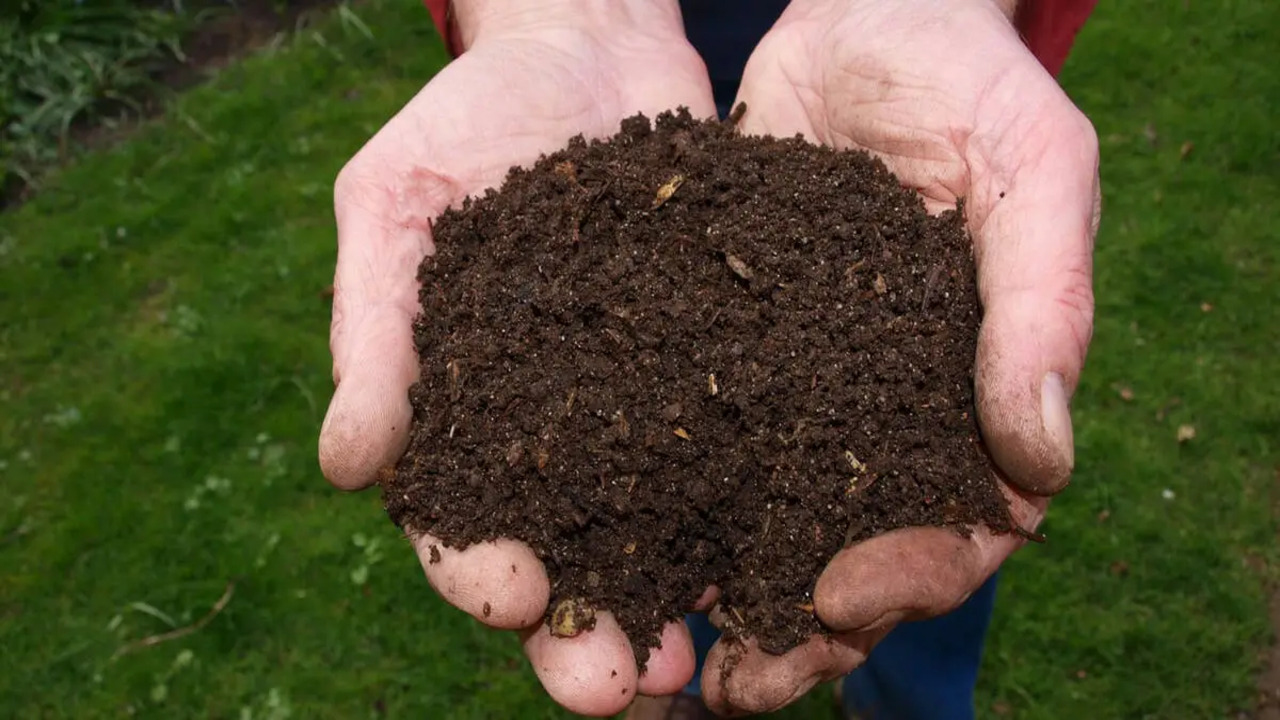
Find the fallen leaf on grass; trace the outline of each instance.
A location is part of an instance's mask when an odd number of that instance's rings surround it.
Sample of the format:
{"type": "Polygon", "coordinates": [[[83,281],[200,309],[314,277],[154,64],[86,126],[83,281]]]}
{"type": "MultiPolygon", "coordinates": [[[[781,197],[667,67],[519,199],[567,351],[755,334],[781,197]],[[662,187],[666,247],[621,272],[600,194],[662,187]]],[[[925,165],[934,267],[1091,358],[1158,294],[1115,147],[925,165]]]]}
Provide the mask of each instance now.
{"type": "Polygon", "coordinates": [[[1201,311],[1205,313],[1211,312],[1213,309],[1213,305],[1208,302],[1201,302],[1200,307],[1201,311]]]}
{"type": "Polygon", "coordinates": [[[1187,424],[1183,424],[1178,427],[1176,435],[1177,440],[1180,444],[1188,442],[1196,437],[1196,430],[1194,426],[1187,424]]]}
{"type": "Polygon", "coordinates": [[[1185,160],[1190,155],[1194,148],[1194,144],[1190,141],[1185,141],[1180,148],[1179,154],[1180,160],[1185,160]]]}
{"type": "Polygon", "coordinates": [[[1123,577],[1128,575],[1130,568],[1129,564],[1123,560],[1115,560],[1110,566],[1109,570],[1112,575],[1120,577],[1123,577]]]}

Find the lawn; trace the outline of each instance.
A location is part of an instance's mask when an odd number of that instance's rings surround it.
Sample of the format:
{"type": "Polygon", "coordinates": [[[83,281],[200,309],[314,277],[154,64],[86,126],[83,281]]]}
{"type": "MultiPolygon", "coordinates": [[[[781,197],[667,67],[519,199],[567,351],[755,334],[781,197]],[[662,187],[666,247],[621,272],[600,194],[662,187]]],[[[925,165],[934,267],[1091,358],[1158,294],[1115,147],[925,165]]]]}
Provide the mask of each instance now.
{"type": "MultiPolygon", "coordinates": [[[[7,717],[438,718],[564,717],[542,695],[512,636],[488,631],[437,601],[373,493],[346,496],[327,487],[316,465],[316,435],[330,390],[327,287],[335,258],[330,186],[339,167],[446,60],[425,12],[413,2],[370,0],[281,44],[222,72],[213,84],[182,95],[165,118],[54,176],[32,203],[0,216],[0,714],[7,717]],[[221,612],[195,632],[146,648],[130,643],[197,622],[221,599],[221,612]]],[[[1102,143],[1105,214],[1097,246],[1097,331],[1076,404],[1078,473],[1043,527],[1050,542],[1024,550],[1007,566],[980,686],[979,716],[1025,718],[1224,718],[1255,706],[1255,676],[1270,638],[1266,587],[1276,563],[1276,486],[1280,472],[1280,132],[1280,75],[1272,70],[1280,36],[1280,5],[1267,0],[1101,3],[1061,81],[1095,123],[1102,143]]],[[[816,696],[778,717],[822,717],[829,700],[816,696]]]]}

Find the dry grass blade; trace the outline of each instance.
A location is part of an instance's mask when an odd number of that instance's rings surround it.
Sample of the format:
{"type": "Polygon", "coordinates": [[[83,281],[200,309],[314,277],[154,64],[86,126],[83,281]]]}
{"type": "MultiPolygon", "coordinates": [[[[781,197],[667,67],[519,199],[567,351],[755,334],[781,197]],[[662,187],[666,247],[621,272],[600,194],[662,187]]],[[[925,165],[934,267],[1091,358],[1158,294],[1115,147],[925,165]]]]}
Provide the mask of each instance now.
{"type": "Polygon", "coordinates": [[[234,594],[235,582],[229,582],[223,594],[203,617],[191,624],[168,632],[146,637],[123,646],[112,655],[112,660],[135,651],[185,637],[202,629],[224,610],[234,594]]]}

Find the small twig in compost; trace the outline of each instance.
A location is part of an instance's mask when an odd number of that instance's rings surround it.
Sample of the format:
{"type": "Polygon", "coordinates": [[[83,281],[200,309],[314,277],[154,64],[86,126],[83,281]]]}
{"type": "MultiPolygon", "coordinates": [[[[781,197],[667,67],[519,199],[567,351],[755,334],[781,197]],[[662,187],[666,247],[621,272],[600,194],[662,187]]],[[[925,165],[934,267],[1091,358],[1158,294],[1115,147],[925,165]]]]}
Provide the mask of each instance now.
{"type": "Polygon", "coordinates": [[[740,102],[731,111],[724,121],[727,124],[731,126],[736,126],[745,114],[747,107],[745,102],[740,102]]]}

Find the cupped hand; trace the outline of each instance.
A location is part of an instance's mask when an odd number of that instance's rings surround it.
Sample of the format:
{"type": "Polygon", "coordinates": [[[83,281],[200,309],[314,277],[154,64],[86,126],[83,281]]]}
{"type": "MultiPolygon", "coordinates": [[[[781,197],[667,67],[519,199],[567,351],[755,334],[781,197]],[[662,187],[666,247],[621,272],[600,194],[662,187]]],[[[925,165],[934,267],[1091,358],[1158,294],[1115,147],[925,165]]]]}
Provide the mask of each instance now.
{"type": "MultiPolygon", "coordinates": [[[[579,133],[593,138],[616,133],[622,119],[641,111],[650,115],[682,105],[701,117],[715,113],[704,65],[685,39],[675,2],[611,3],[586,8],[558,2],[454,2],[467,51],[430,81],[340,172],[335,189],[338,248],[330,344],[336,389],[321,430],[318,456],[325,476],[340,488],[357,489],[373,484],[380,469],[394,464],[406,448],[412,418],[407,391],[419,372],[410,326],[418,310],[416,271],[422,258],[434,251],[430,224],[449,206],[501,182],[510,166],[528,164],[579,133]]],[[[545,571],[528,547],[510,540],[482,544],[460,552],[438,547],[439,561],[430,562],[431,537],[418,536],[415,544],[431,585],[449,602],[493,627],[521,630],[527,655],[548,693],[568,709],[593,716],[617,713],[638,693],[658,695],[677,691],[694,671],[692,645],[683,624],[668,625],[643,677],[638,675],[631,647],[611,616],[600,614],[596,630],[571,639],[552,639],[542,621],[550,593],[545,571]]]]}
{"type": "MultiPolygon", "coordinates": [[[[1068,402],[1082,368],[1092,330],[1092,250],[1100,209],[1096,139],[1091,126],[1021,42],[1004,11],[1008,1],[972,0],[941,4],[927,0],[794,0],[748,62],[739,97],[748,107],[740,125],[746,133],[805,137],[838,148],[862,148],[881,158],[904,184],[920,192],[931,212],[955,207],[961,197],[975,247],[980,295],[984,311],[975,368],[978,411],[984,439],[1003,474],[1002,483],[1015,523],[1032,532],[1045,513],[1049,496],[1067,484],[1073,463],[1073,441],[1068,402]]],[[[1017,534],[995,535],[980,528],[968,539],[946,529],[905,529],[874,538],[839,552],[819,578],[815,592],[816,614],[836,634],[830,641],[817,638],[783,656],[768,656],[748,642],[743,656],[726,665],[723,659],[742,650],[718,643],[706,663],[701,687],[709,706],[721,713],[759,712],[786,705],[821,681],[849,673],[896,623],[940,615],[961,605],[1026,538],[1017,534]]]]}

